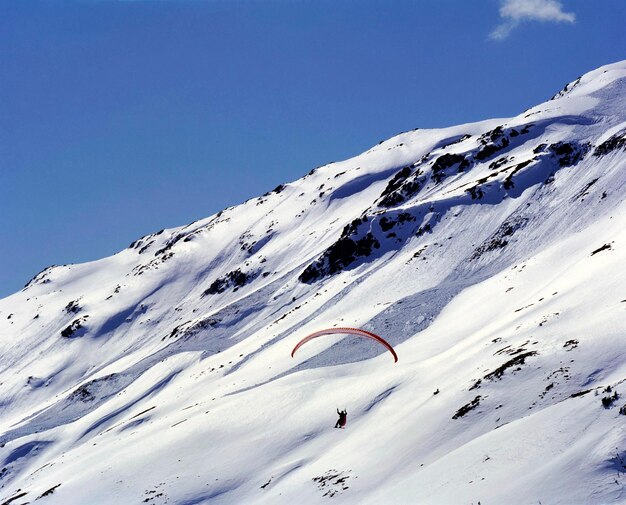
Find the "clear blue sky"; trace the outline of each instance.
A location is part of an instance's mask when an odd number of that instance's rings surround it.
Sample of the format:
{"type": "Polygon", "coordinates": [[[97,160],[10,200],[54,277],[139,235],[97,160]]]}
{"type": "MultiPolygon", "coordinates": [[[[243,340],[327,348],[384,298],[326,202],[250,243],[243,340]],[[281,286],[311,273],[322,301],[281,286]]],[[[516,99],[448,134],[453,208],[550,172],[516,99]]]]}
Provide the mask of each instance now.
{"type": "Polygon", "coordinates": [[[438,127],[489,118],[510,116],[546,99],[581,74],[599,66],[626,58],[626,3],[622,0],[532,0],[533,13],[518,0],[358,0],[56,1],[0,0],[0,298],[18,290],[36,273],[47,265],[88,261],[113,254],[142,235],[202,218],[302,176],[315,166],[356,155],[381,140],[414,127],[438,127]]]}

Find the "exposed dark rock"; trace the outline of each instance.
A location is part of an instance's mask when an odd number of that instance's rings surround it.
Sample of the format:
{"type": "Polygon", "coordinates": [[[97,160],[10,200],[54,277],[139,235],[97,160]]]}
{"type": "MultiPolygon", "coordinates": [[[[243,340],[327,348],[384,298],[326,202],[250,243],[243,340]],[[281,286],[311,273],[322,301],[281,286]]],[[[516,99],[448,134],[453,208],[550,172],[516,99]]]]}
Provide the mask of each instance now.
{"type": "Polygon", "coordinates": [[[105,382],[114,376],[114,374],[110,374],[110,375],[97,379],[88,382],[80,386],[76,389],[68,396],[68,400],[73,401],[80,401],[85,403],[93,401],[96,398],[95,393],[101,384],[105,382]]]}
{"type": "Polygon", "coordinates": [[[403,212],[398,215],[398,223],[411,222],[416,220],[415,216],[407,212],[403,212]]]}
{"type": "Polygon", "coordinates": [[[424,246],[414,253],[412,257],[415,258],[417,258],[421,256],[426,249],[427,249],[428,245],[424,245],[424,246]]]}
{"type": "MultiPolygon", "coordinates": [[[[183,233],[180,233],[175,236],[174,237],[169,239],[164,247],[156,251],[154,255],[157,256],[161,255],[167,252],[178,242],[186,237],[187,235],[183,233]]],[[[171,256],[174,253],[170,253],[171,256]]]]}
{"type": "Polygon", "coordinates": [[[536,159],[530,159],[532,160],[527,160],[518,164],[511,168],[510,172],[505,179],[503,183],[504,189],[509,190],[514,187],[513,176],[527,166],[532,163],[536,159]]]}
{"type": "Polygon", "coordinates": [[[279,185],[271,191],[263,195],[264,197],[268,196],[273,193],[276,194],[278,194],[282,192],[286,187],[286,185],[282,184],[279,185]]]}
{"type": "Polygon", "coordinates": [[[383,232],[387,232],[388,231],[397,225],[409,221],[415,221],[416,218],[408,212],[404,212],[399,214],[395,220],[392,218],[385,216],[381,217],[378,222],[380,227],[383,232]]]}
{"type": "Polygon", "coordinates": [[[421,188],[422,182],[419,178],[422,172],[418,171],[411,175],[411,167],[407,166],[397,173],[388,184],[385,190],[381,193],[380,200],[378,205],[382,207],[390,207],[398,205],[415,195],[421,188]]]}
{"type": "Polygon", "coordinates": [[[90,402],[96,399],[96,398],[89,389],[90,384],[89,382],[78,387],[69,395],[68,399],[72,401],[78,400],[84,403],[90,402]]]}
{"type": "Polygon", "coordinates": [[[471,187],[465,190],[470,194],[472,200],[480,199],[484,196],[484,192],[483,191],[480,187],[478,183],[477,185],[471,187]]]}
{"type": "Polygon", "coordinates": [[[354,261],[357,257],[366,256],[370,254],[373,248],[378,248],[380,245],[370,232],[359,240],[355,240],[348,238],[342,238],[329,248],[328,252],[329,270],[330,274],[337,272],[354,261]]]}
{"type": "Polygon", "coordinates": [[[507,147],[510,143],[509,139],[503,130],[501,126],[499,126],[481,136],[480,141],[483,146],[475,155],[475,158],[480,161],[483,161],[489,158],[499,151],[507,147]]]}
{"type": "Polygon", "coordinates": [[[508,238],[514,235],[517,231],[526,226],[529,221],[528,218],[518,216],[506,220],[494,233],[491,237],[475,250],[470,259],[473,260],[480,258],[484,253],[504,248],[509,244],[508,238]]]}
{"type": "Polygon", "coordinates": [[[149,263],[145,264],[141,264],[134,267],[132,271],[134,276],[141,276],[144,272],[154,268],[154,269],[158,269],[158,266],[172,258],[174,256],[174,252],[171,251],[165,254],[164,254],[157,258],[152,259],[149,263]]]}
{"type": "Polygon", "coordinates": [[[409,166],[405,166],[397,173],[393,177],[388,183],[386,188],[381,194],[381,198],[389,194],[398,188],[411,173],[413,169],[409,166]]]}
{"type": "Polygon", "coordinates": [[[64,310],[69,314],[75,314],[81,311],[81,307],[79,304],[79,300],[72,300],[74,301],[70,301],[65,307],[64,310]]]}
{"type": "MultiPolygon", "coordinates": [[[[614,390],[613,395],[610,395],[603,397],[601,401],[604,408],[608,408],[607,409],[613,405],[613,403],[619,399],[619,395],[616,390],[615,392],[614,390]]],[[[611,389],[610,386],[606,388],[604,392],[606,392],[610,393],[611,389]]]]}
{"type": "Polygon", "coordinates": [[[510,138],[529,133],[532,124],[528,124],[519,130],[511,128],[507,129],[503,129],[501,125],[486,133],[480,137],[480,142],[482,146],[474,156],[478,161],[483,161],[491,157],[498,152],[506,148],[510,145],[510,138]]]}
{"type": "Polygon", "coordinates": [[[226,274],[225,276],[218,278],[212,283],[208,289],[203,292],[203,296],[225,292],[229,287],[233,287],[233,292],[256,278],[256,273],[248,272],[242,272],[239,268],[226,274]]]}
{"type": "Polygon", "coordinates": [[[426,233],[433,231],[430,223],[426,223],[426,224],[422,226],[417,230],[416,235],[418,238],[426,233]]]}
{"type": "Polygon", "coordinates": [[[180,325],[176,326],[168,336],[162,338],[162,340],[174,338],[178,336],[181,339],[187,339],[203,330],[217,326],[219,324],[219,320],[211,317],[207,317],[195,322],[188,321],[180,325]]]}
{"type": "Polygon", "coordinates": [[[310,283],[318,279],[323,277],[324,273],[322,272],[321,265],[313,263],[306,267],[304,271],[300,274],[299,278],[298,278],[300,282],[306,283],[310,283]]]}
{"type": "Polygon", "coordinates": [[[346,225],[342,231],[342,237],[346,237],[353,234],[357,232],[359,226],[364,223],[369,221],[368,220],[367,216],[362,216],[361,218],[357,218],[347,225],[346,225]]]}
{"type": "Polygon", "coordinates": [[[481,382],[482,384],[482,379],[479,379],[475,381],[475,383],[467,390],[474,390],[480,388],[481,382]]]}
{"type": "Polygon", "coordinates": [[[505,156],[505,157],[500,158],[490,164],[489,167],[490,169],[494,170],[502,166],[512,160],[512,158],[509,158],[505,156]]]}
{"type": "Polygon", "coordinates": [[[471,401],[465,405],[458,409],[458,410],[452,417],[452,419],[457,419],[466,415],[470,411],[475,409],[479,406],[481,397],[482,396],[478,395],[471,401]]]}
{"type": "Polygon", "coordinates": [[[468,156],[459,164],[458,169],[458,171],[461,172],[466,171],[471,166],[472,162],[470,157],[468,156]]]}
{"type": "Polygon", "coordinates": [[[56,489],[61,486],[61,483],[59,483],[46,491],[40,495],[37,499],[43,498],[53,494],[56,489]]]}
{"type": "Polygon", "coordinates": [[[609,244],[604,244],[604,245],[597,249],[592,252],[591,255],[592,256],[600,252],[611,249],[611,245],[609,244]]]}
{"type": "Polygon", "coordinates": [[[382,231],[385,232],[391,229],[396,225],[395,221],[384,216],[379,220],[379,225],[382,231]]]}
{"type": "Polygon", "coordinates": [[[525,360],[529,357],[539,354],[535,351],[529,351],[522,354],[516,356],[491,372],[485,375],[484,378],[488,380],[500,379],[508,368],[525,364],[525,360]]]}
{"type": "Polygon", "coordinates": [[[472,135],[468,134],[466,134],[461,137],[455,140],[445,144],[441,147],[441,149],[445,149],[450,146],[453,145],[460,143],[470,138],[471,138],[472,135]]]}
{"type": "Polygon", "coordinates": [[[128,247],[130,249],[134,249],[138,247],[143,241],[145,237],[140,238],[132,242],[131,243],[128,247]]]}
{"type": "Polygon", "coordinates": [[[626,130],[622,130],[622,131],[612,136],[607,140],[595,148],[593,155],[597,157],[606,155],[613,151],[620,149],[626,149],[626,130]]]}
{"type": "Polygon", "coordinates": [[[491,143],[486,145],[477,152],[475,156],[477,160],[482,161],[486,160],[499,151],[507,147],[510,142],[508,138],[502,137],[498,143],[491,143]]]}
{"type": "Polygon", "coordinates": [[[28,281],[24,287],[24,289],[29,287],[35,284],[46,284],[52,281],[47,277],[51,270],[55,268],[58,265],[52,265],[45,268],[35,275],[32,279],[28,281]]]}
{"type": "Polygon", "coordinates": [[[145,245],[139,249],[138,253],[141,254],[145,253],[154,243],[154,240],[153,240],[151,241],[150,241],[145,245]]]}
{"type": "Polygon", "coordinates": [[[16,500],[23,497],[29,493],[27,492],[21,492],[21,490],[18,490],[18,493],[4,501],[1,505],[8,505],[15,501],[16,500]]]}
{"type": "Polygon", "coordinates": [[[68,338],[78,336],[79,330],[83,329],[86,323],[86,319],[90,316],[86,315],[73,321],[66,328],[61,331],[61,337],[68,338]]]}
{"type": "Polygon", "coordinates": [[[600,179],[598,178],[594,178],[586,184],[584,188],[573,198],[577,200],[580,199],[582,200],[580,201],[584,201],[584,199],[589,193],[590,188],[600,179]]]}
{"type": "Polygon", "coordinates": [[[327,491],[322,495],[330,498],[348,489],[347,481],[350,477],[349,475],[350,470],[338,472],[337,470],[331,469],[321,476],[313,477],[312,480],[318,485],[318,489],[327,491]]]}
{"type": "Polygon", "coordinates": [[[489,143],[489,141],[493,142],[497,141],[505,136],[502,126],[498,126],[490,131],[483,134],[480,138],[481,143],[485,145],[489,143]]]}
{"type": "Polygon", "coordinates": [[[568,167],[577,164],[589,150],[590,146],[589,144],[580,144],[576,142],[559,142],[548,146],[548,150],[557,160],[560,167],[568,167]]]}
{"type": "Polygon", "coordinates": [[[550,100],[554,100],[558,98],[563,96],[569,92],[580,83],[582,76],[580,76],[574,81],[565,85],[563,89],[553,96],[552,96],[550,100]]]}
{"type": "Polygon", "coordinates": [[[299,276],[299,280],[304,283],[310,283],[320,278],[332,275],[344,269],[349,266],[361,257],[366,257],[370,255],[374,249],[378,249],[380,244],[370,231],[366,235],[359,239],[355,239],[343,236],[325,251],[320,258],[306,268],[299,276]]]}
{"type": "Polygon", "coordinates": [[[440,183],[446,176],[446,170],[451,168],[462,163],[465,159],[465,155],[461,154],[445,154],[438,157],[432,165],[433,179],[436,183],[440,183]]]}

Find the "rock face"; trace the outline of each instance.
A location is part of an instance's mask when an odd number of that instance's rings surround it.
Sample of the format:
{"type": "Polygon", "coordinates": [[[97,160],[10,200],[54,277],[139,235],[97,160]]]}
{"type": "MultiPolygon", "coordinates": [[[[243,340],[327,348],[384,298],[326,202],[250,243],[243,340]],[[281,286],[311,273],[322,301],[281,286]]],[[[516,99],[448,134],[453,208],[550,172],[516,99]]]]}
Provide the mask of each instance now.
{"type": "Polygon", "coordinates": [[[345,227],[340,238],[326,250],[318,260],[310,265],[300,274],[299,279],[301,282],[310,283],[319,279],[324,276],[332,275],[350,266],[360,258],[368,258],[374,250],[380,248],[380,244],[371,231],[364,232],[363,236],[359,236],[359,229],[368,222],[368,217],[363,217],[355,220],[345,227]]]}
{"type": "MultiPolygon", "coordinates": [[[[550,184],[559,170],[578,166],[590,153],[593,147],[591,141],[565,140],[549,143],[542,142],[549,122],[539,121],[514,127],[498,126],[479,136],[463,135],[460,140],[431,151],[413,163],[402,167],[390,179],[374,205],[344,228],[340,237],[317,258],[305,268],[299,277],[300,281],[309,284],[364,263],[374,261],[390,249],[400,249],[409,238],[432,232],[442,214],[450,210],[447,202],[432,198],[430,206],[438,209],[434,219],[424,220],[426,203],[430,199],[426,195],[450,178],[454,181],[467,180],[462,184],[451,183],[440,189],[441,194],[450,194],[463,187],[465,202],[484,200],[498,204],[510,197],[516,197],[539,183],[550,184]],[[398,223],[415,223],[398,231],[387,233],[398,223]],[[444,152],[451,148],[458,152],[444,152]]],[[[593,156],[601,156],[624,147],[624,133],[615,135],[595,148],[593,156]]]]}
{"type": "Polygon", "coordinates": [[[144,236],[114,256],[86,264],[53,266],[37,274],[20,292],[0,301],[0,502],[77,504],[162,503],[318,503],[327,497],[348,504],[413,503],[457,503],[460,497],[478,503],[622,503],[626,478],[624,420],[626,333],[626,273],[626,62],[587,73],[547,102],[509,119],[403,133],[354,158],[319,167],[300,179],[203,220],[144,236]],[[319,338],[290,357],[290,350],[306,335],[328,327],[359,327],[383,336],[399,354],[397,364],[375,342],[355,336],[319,338]],[[336,408],[349,411],[346,430],[333,430],[336,408]]]}
{"type": "Polygon", "coordinates": [[[253,279],[254,279],[255,275],[251,273],[244,273],[239,269],[229,272],[224,276],[217,279],[212,283],[208,289],[204,291],[204,295],[224,293],[223,292],[232,287],[234,291],[244,286],[253,279]]]}
{"type": "Polygon", "coordinates": [[[594,156],[605,156],[613,152],[618,150],[622,150],[626,149],[626,129],[612,136],[607,140],[598,145],[594,151],[594,156]]]}
{"type": "Polygon", "coordinates": [[[87,315],[76,319],[72,321],[70,325],[69,325],[61,331],[61,336],[67,338],[80,336],[85,334],[84,327],[89,316],[87,315]]]}

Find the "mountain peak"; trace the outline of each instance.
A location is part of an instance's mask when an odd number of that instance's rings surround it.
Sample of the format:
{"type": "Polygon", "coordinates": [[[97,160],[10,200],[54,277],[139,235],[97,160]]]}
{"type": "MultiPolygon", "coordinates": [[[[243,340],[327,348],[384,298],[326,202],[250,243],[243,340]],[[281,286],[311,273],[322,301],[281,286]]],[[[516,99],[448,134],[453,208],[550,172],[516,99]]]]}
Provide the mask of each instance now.
{"type": "Polygon", "coordinates": [[[599,90],[610,86],[617,81],[620,81],[626,78],[626,59],[615,63],[606,65],[584,74],[566,85],[560,92],[553,96],[553,100],[558,98],[591,95],[595,93],[599,90]]]}

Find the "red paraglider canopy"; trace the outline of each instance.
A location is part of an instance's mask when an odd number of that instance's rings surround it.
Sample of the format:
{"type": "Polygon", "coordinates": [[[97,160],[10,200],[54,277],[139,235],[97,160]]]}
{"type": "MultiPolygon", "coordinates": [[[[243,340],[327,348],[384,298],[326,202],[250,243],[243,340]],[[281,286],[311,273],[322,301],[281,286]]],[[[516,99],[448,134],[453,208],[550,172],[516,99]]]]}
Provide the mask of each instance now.
{"type": "Polygon", "coordinates": [[[318,331],[303,338],[294,348],[291,353],[291,356],[294,357],[295,352],[305,343],[313,339],[324,335],[335,334],[351,334],[366,337],[376,341],[383,345],[393,356],[394,362],[398,362],[398,357],[395,351],[391,345],[381,337],[368,331],[354,328],[344,328],[331,328],[318,331]]]}

